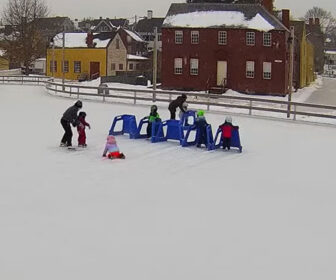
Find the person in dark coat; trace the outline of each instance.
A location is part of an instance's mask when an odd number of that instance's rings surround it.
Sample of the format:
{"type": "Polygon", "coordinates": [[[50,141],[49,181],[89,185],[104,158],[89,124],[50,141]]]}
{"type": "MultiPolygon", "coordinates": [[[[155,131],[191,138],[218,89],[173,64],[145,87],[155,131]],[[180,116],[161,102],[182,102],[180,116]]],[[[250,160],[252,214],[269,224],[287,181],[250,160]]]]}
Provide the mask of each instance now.
{"type": "Polygon", "coordinates": [[[226,116],[225,122],[221,125],[218,127],[220,128],[222,132],[223,148],[225,151],[226,147],[229,151],[231,146],[232,130],[240,128],[237,126],[233,126],[232,121],[232,119],[229,115],[227,118],[226,116]]]}
{"type": "Polygon", "coordinates": [[[182,112],[184,113],[186,112],[184,108],[183,107],[183,103],[186,101],[187,97],[185,94],[181,94],[183,95],[179,96],[174,100],[170,103],[168,108],[170,112],[171,116],[170,119],[175,120],[176,116],[176,109],[179,107],[182,112]]]}
{"type": "Polygon", "coordinates": [[[195,125],[197,130],[199,134],[198,140],[196,144],[197,144],[197,147],[201,147],[202,144],[206,145],[207,143],[207,137],[206,128],[208,125],[204,115],[204,111],[203,110],[199,110],[197,113],[197,117],[195,121],[195,125]]]}
{"type": "Polygon", "coordinates": [[[60,146],[64,147],[64,146],[68,147],[72,147],[72,140],[73,132],[72,134],[71,124],[70,126],[71,123],[74,127],[78,125],[78,119],[77,115],[78,111],[82,108],[82,103],[79,99],[75,104],[67,109],[64,113],[61,119],[61,124],[65,132],[63,136],[61,141],[60,146]]]}

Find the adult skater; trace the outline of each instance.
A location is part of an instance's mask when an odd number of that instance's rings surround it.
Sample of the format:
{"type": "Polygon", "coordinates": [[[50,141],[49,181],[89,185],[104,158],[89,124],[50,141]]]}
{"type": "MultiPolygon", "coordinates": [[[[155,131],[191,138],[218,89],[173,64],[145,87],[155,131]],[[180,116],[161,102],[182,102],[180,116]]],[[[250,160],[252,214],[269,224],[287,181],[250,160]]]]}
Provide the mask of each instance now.
{"type": "Polygon", "coordinates": [[[185,109],[183,107],[183,103],[186,101],[187,97],[185,94],[181,94],[183,95],[179,96],[174,100],[170,103],[168,108],[170,112],[171,116],[170,119],[175,120],[176,116],[176,109],[179,107],[182,112],[185,113],[185,109]]]}
{"type": "Polygon", "coordinates": [[[65,132],[61,141],[60,146],[62,147],[66,147],[71,148],[72,146],[72,137],[73,135],[70,123],[71,124],[75,127],[78,123],[78,118],[77,114],[78,112],[82,107],[82,103],[79,99],[75,104],[67,109],[64,113],[61,119],[61,124],[65,132]]]}

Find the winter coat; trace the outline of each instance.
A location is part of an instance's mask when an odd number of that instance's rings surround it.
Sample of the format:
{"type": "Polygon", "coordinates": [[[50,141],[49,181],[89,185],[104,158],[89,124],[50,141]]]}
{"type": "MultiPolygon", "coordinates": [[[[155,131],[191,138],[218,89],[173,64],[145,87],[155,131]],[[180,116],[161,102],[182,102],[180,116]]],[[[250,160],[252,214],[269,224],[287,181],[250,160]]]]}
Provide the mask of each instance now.
{"type": "Polygon", "coordinates": [[[103,154],[103,156],[106,156],[107,152],[109,153],[114,152],[119,152],[119,148],[118,147],[114,136],[110,135],[107,138],[107,140],[103,154]]]}
{"type": "Polygon", "coordinates": [[[186,112],[185,111],[182,105],[183,105],[183,104],[186,100],[182,96],[178,96],[177,98],[170,103],[168,109],[172,111],[177,111],[175,110],[179,107],[182,112],[186,112]]]}
{"type": "Polygon", "coordinates": [[[153,112],[151,112],[148,118],[149,122],[151,123],[156,121],[160,119],[160,118],[159,114],[155,111],[153,112]]]}
{"type": "Polygon", "coordinates": [[[77,114],[80,108],[76,107],[78,106],[72,105],[74,106],[69,107],[64,113],[62,117],[62,119],[71,123],[74,125],[78,125],[77,114]]]}
{"type": "Polygon", "coordinates": [[[204,116],[200,117],[197,117],[195,121],[195,123],[196,127],[201,129],[205,129],[208,124],[204,116]]]}
{"type": "Polygon", "coordinates": [[[90,124],[86,122],[84,117],[79,117],[78,119],[78,123],[77,130],[85,130],[85,128],[86,126],[90,127],[90,124]]]}
{"type": "Polygon", "coordinates": [[[231,138],[232,136],[232,132],[235,127],[230,122],[226,122],[220,126],[218,127],[221,129],[222,133],[222,138],[231,138]]]}

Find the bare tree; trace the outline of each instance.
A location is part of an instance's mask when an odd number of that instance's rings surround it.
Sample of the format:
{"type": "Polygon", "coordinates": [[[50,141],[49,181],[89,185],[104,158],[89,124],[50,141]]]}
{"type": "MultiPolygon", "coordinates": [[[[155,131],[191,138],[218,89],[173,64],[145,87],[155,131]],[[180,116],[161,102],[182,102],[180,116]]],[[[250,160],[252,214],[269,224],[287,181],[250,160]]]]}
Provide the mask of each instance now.
{"type": "Polygon", "coordinates": [[[333,17],[331,13],[319,7],[313,7],[313,8],[307,11],[304,17],[305,21],[308,23],[310,18],[316,19],[317,17],[320,21],[320,23],[322,31],[327,34],[333,29],[334,29],[336,25],[336,21],[334,17],[333,17]]]}
{"type": "Polygon", "coordinates": [[[2,18],[5,24],[11,26],[12,32],[5,38],[4,47],[6,53],[6,57],[12,62],[25,66],[27,74],[29,71],[29,65],[39,56],[45,52],[45,45],[41,43],[41,37],[37,25],[35,21],[37,18],[46,17],[48,13],[48,8],[43,0],[9,0],[3,11],[2,18]]]}

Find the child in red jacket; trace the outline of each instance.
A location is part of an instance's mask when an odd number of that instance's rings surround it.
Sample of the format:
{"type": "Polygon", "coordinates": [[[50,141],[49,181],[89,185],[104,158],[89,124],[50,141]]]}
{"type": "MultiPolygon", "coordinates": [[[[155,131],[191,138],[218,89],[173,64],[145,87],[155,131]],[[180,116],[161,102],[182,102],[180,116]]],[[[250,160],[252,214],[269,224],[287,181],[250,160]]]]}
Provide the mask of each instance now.
{"type": "Polygon", "coordinates": [[[87,147],[86,140],[86,136],[85,129],[86,125],[90,130],[90,124],[86,122],[85,117],[86,119],[86,113],[84,112],[80,112],[78,116],[78,123],[77,127],[78,135],[78,147],[87,147]]]}
{"type": "Polygon", "coordinates": [[[225,122],[221,125],[219,127],[222,131],[223,148],[225,151],[226,147],[229,151],[231,146],[231,141],[232,133],[233,129],[237,129],[239,127],[237,126],[233,126],[232,123],[232,119],[229,115],[227,118],[226,116],[225,122]]]}

